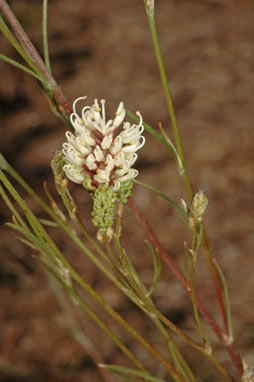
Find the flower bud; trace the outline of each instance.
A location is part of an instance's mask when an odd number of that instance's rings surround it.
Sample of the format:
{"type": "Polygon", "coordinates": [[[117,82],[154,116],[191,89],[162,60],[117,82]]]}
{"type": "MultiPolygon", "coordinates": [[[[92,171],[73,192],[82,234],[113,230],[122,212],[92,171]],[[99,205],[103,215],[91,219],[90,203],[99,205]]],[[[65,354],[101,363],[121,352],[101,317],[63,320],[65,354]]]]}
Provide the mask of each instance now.
{"type": "Polygon", "coordinates": [[[204,213],[206,209],[208,203],[208,199],[204,194],[202,190],[199,190],[194,196],[191,206],[191,211],[194,218],[197,222],[201,222],[202,220],[202,216],[204,213]]]}

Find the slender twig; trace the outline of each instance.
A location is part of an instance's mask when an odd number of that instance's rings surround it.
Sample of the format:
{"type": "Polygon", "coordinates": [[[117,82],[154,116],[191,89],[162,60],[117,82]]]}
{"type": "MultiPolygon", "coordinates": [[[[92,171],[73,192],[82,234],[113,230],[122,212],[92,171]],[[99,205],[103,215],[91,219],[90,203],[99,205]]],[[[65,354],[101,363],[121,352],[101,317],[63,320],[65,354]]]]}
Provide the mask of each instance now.
{"type": "Polygon", "coordinates": [[[230,304],[229,293],[226,279],[221,268],[218,263],[214,258],[213,261],[218,271],[222,282],[224,287],[224,291],[226,303],[227,313],[227,318],[229,329],[229,338],[230,342],[233,342],[234,338],[233,337],[233,333],[232,324],[231,313],[230,304]]]}
{"type": "Polygon", "coordinates": [[[17,37],[38,67],[48,81],[53,85],[55,85],[55,81],[46,68],[44,63],[31,41],[25,32],[21,25],[5,0],[0,0],[0,8],[12,27],[17,37]]]}
{"type": "MultiPolygon", "coordinates": [[[[160,362],[165,366],[170,373],[178,377],[179,382],[187,382],[164,357],[149,343],[126,321],[99,295],[92,288],[70,265],[52,239],[36,218],[32,211],[27,206],[25,202],[5,176],[2,170],[0,170],[0,179],[7,188],[16,202],[20,205],[37,237],[42,242],[40,248],[42,253],[46,253],[49,255],[52,262],[57,268],[59,260],[68,271],[70,278],[77,282],[106,312],[110,314],[112,318],[128,332],[139,342],[160,362]]],[[[22,233],[25,229],[17,227],[15,228],[22,233]]],[[[27,233],[26,237],[34,237],[34,234],[27,233]]],[[[79,299],[79,295],[77,294],[73,296],[79,299]]],[[[9,224],[10,227],[14,228],[14,224],[9,224]]],[[[136,365],[140,364],[136,359],[136,365]]],[[[125,355],[127,351],[124,346],[125,355]]],[[[47,263],[43,264],[47,267],[47,263]]],[[[135,360],[133,357],[129,359],[135,360]]],[[[81,306],[82,301],[79,301],[81,306]]],[[[123,349],[122,343],[121,345],[123,349]]]]}
{"type": "Polygon", "coordinates": [[[183,150],[181,137],[177,122],[172,100],[168,84],[168,81],[165,69],[158,39],[154,16],[154,12],[149,12],[146,7],[147,12],[148,20],[154,46],[156,58],[159,70],[164,91],[170,118],[173,131],[175,139],[177,151],[182,163],[183,169],[182,175],[188,191],[190,198],[193,196],[193,189],[189,178],[183,150]]]}
{"type": "MultiPolygon", "coordinates": [[[[167,104],[172,127],[175,139],[177,151],[182,163],[184,171],[181,173],[187,190],[190,198],[192,198],[194,193],[190,178],[188,172],[186,162],[182,145],[181,137],[178,125],[176,119],[174,108],[170,92],[168,83],[168,79],[166,73],[157,33],[154,14],[154,1],[149,1],[150,7],[147,1],[145,0],[145,7],[151,32],[157,62],[159,70],[167,104]]],[[[212,256],[210,250],[205,232],[204,231],[203,238],[203,243],[208,259],[213,281],[215,288],[216,294],[220,309],[226,333],[227,336],[229,336],[229,331],[226,311],[219,283],[215,266],[213,262],[212,256]]]]}
{"type": "Polygon", "coordinates": [[[48,82],[47,87],[53,94],[57,102],[61,113],[66,113],[70,115],[72,113],[72,109],[70,105],[59,86],[56,82],[54,78],[48,70],[45,64],[34,46],[19,22],[5,0],[0,0],[0,10],[1,10],[12,27],[15,34],[19,40],[34,63],[43,75],[48,82]]]}
{"type": "Polygon", "coordinates": [[[194,224],[196,225],[193,228],[193,234],[192,232],[193,237],[192,242],[191,259],[190,280],[189,279],[190,285],[191,292],[190,290],[190,292],[192,303],[194,315],[197,327],[201,335],[206,348],[208,353],[212,353],[212,349],[205,332],[200,318],[199,311],[197,307],[196,297],[195,282],[195,276],[197,261],[198,250],[199,250],[203,235],[203,226],[202,224],[198,225],[194,224]]]}
{"type": "Polygon", "coordinates": [[[51,69],[50,62],[48,45],[47,30],[47,12],[48,0],[43,0],[43,10],[42,14],[43,14],[42,20],[43,26],[42,30],[43,34],[43,46],[45,63],[48,70],[51,74],[51,69]]]}
{"type": "MultiPolygon", "coordinates": [[[[84,332],[81,327],[78,323],[74,315],[71,307],[57,281],[49,272],[48,277],[50,286],[64,314],[64,319],[66,320],[65,325],[70,331],[75,339],[85,350],[89,355],[93,361],[95,365],[97,365],[103,362],[100,354],[97,350],[94,345],[84,332]]],[[[105,381],[109,382],[113,382],[112,376],[106,371],[106,374],[100,367],[98,369],[105,381]]]]}
{"type": "Polygon", "coordinates": [[[213,261],[212,255],[210,250],[205,232],[204,231],[203,238],[203,245],[205,249],[206,254],[208,258],[209,266],[216,292],[217,298],[220,308],[225,329],[227,336],[229,336],[229,329],[226,311],[222,295],[216,270],[216,268],[213,261]]]}
{"type": "MultiPolygon", "coordinates": [[[[130,196],[128,199],[128,205],[143,228],[145,232],[147,237],[153,245],[160,253],[164,262],[169,266],[172,272],[177,279],[184,288],[189,295],[190,293],[190,289],[189,284],[182,273],[178,268],[174,261],[171,259],[153,231],[150,225],[144,216],[134,203],[130,196]]],[[[199,310],[205,318],[222,343],[224,343],[227,350],[230,355],[233,362],[241,375],[243,371],[242,363],[241,359],[237,351],[233,346],[233,345],[228,343],[228,336],[225,335],[210,313],[205,307],[201,301],[197,294],[196,299],[197,306],[199,310]]]]}

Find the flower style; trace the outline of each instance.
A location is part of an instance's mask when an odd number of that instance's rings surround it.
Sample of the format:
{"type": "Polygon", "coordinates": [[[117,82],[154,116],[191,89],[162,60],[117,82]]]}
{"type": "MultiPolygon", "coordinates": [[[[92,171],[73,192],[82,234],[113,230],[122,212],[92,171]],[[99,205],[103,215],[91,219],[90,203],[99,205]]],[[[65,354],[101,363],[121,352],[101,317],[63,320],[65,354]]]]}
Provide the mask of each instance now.
{"type": "Polygon", "coordinates": [[[132,168],[137,159],[137,151],[145,144],[145,139],[142,135],[144,128],[141,114],[137,112],[139,119],[139,123],[131,125],[129,122],[123,122],[126,114],[123,102],[120,103],[113,119],[106,121],[105,106],[105,100],[100,101],[101,107],[96,99],[91,107],[87,106],[82,109],[80,118],[76,110],[76,105],[79,100],[86,99],[86,97],[80,97],[73,103],[73,113],[69,117],[76,133],[66,132],[67,141],[63,145],[63,158],[65,163],[63,169],[68,179],[76,183],[81,184],[90,190],[95,191],[101,185],[106,184],[110,186],[114,192],[119,191],[122,183],[133,179],[138,175],[138,171],[132,168]],[[115,134],[120,125],[124,124],[121,133],[115,134]]]}

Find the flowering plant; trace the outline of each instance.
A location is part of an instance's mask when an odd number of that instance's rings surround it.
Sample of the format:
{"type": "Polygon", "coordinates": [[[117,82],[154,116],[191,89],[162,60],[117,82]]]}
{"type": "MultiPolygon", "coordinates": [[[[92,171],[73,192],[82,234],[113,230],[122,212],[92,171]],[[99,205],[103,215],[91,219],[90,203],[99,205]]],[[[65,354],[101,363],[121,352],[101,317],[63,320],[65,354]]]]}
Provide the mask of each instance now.
{"type": "Polygon", "coordinates": [[[67,140],[55,154],[52,163],[56,189],[64,204],[64,213],[44,183],[44,189],[49,201],[48,205],[20,176],[1,154],[0,159],[0,181],[5,187],[0,186],[0,193],[13,215],[13,221],[7,225],[20,234],[18,239],[38,253],[38,260],[51,276],[55,283],[53,288],[58,299],[62,301],[62,288],[74,303],[86,312],[89,316],[109,337],[136,368],[116,365],[106,365],[87,338],[83,341],[84,335],[75,321],[71,320],[71,331],[99,367],[104,381],[112,381],[112,375],[143,381],[163,382],[172,380],[182,382],[196,382],[199,377],[195,375],[187,359],[183,356],[181,346],[172,338],[172,334],[182,340],[210,363],[224,381],[253,381],[253,370],[244,363],[233,343],[233,334],[227,285],[223,272],[212,255],[204,228],[203,218],[208,201],[202,190],[194,191],[188,172],[179,129],[177,123],[161,53],[154,18],[154,1],[148,0],[144,2],[167,104],[174,137],[174,144],[161,125],[159,133],[144,121],[139,111],[135,115],[120,103],[113,119],[106,120],[105,100],[94,100],[93,106],[85,106],[78,114],[77,103],[87,97],[79,97],[71,107],[51,73],[47,39],[47,0],[43,0],[43,32],[44,62],[34,47],[5,0],[0,0],[0,9],[12,27],[13,33],[2,19],[0,19],[1,30],[26,62],[27,67],[3,55],[2,59],[35,77],[39,81],[51,104],[52,110],[73,130],[65,132],[67,140]],[[189,196],[189,201],[182,200],[182,207],[158,190],[148,185],[142,185],[161,197],[179,212],[191,234],[191,244],[184,243],[184,271],[181,271],[160,242],[149,223],[133,201],[131,194],[134,181],[139,172],[135,169],[138,151],[145,144],[144,129],[167,148],[171,153],[189,196]],[[47,230],[46,225],[57,227],[84,252],[99,270],[150,320],[165,342],[170,357],[165,356],[121,316],[72,266],[47,230]],[[169,267],[190,300],[195,322],[196,335],[192,336],[178,327],[160,311],[153,299],[153,293],[160,280],[162,264],[169,267]],[[127,204],[146,234],[147,242],[152,254],[154,265],[154,277],[152,283],[147,287],[132,263],[121,241],[123,204],[127,204]],[[222,329],[215,318],[207,309],[196,291],[195,278],[199,251],[202,245],[206,253],[223,324],[222,329]],[[164,370],[163,377],[146,365],[144,356],[140,358],[114,332],[91,307],[80,291],[87,293],[99,306],[154,358],[156,362],[164,370]],[[79,208],[68,187],[68,180],[83,186],[93,197],[92,221],[98,229],[97,240],[89,233],[83,221],[79,208]],[[235,368],[233,372],[229,371],[215,351],[204,326],[204,320],[218,337],[220,344],[227,352],[235,368]],[[50,222],[35,215],[8,178],[13,177],[19,184],[41,207],[50,217],[50,222]],[[126,113],[133,119],[133,124],[125,121],[126,113]],[[73,222],[79,231],[78,235],[73,228],[73,222]],[[22,210],[22,217],[16,205],[22,210]]]}

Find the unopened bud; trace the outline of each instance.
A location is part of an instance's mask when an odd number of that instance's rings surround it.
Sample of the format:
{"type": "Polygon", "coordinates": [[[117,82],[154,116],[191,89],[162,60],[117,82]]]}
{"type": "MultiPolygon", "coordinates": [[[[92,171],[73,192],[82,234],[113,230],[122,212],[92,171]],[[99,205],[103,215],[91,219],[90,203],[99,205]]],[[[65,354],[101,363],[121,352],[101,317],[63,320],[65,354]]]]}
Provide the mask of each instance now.
{"type": "Polygon", "coordinates": [[[202,190],[199,190],[194,196],[191,206],[191,210],[193,217],[193,218],[197,220],[197,222],[201,222],[202,220],[202,216],[204,213],[206,209],[208,203],[208,199],[204,194],[202,190]]]}

